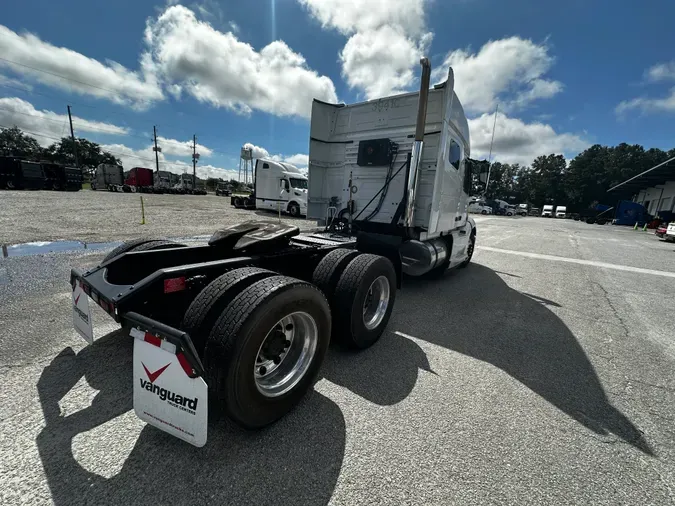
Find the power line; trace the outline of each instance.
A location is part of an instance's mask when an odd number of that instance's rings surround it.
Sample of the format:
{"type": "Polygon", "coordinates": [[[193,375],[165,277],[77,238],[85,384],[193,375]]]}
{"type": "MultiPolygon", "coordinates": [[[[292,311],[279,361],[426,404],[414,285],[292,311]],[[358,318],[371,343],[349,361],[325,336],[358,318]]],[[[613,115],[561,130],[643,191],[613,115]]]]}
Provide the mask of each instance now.
{"type": "Polygon", "coordinates": [[[115,91],[88,83],[71,78],[52,72],[41,69],[0,57],[0,60],[7,62],[11,64],[21,66],[35,71],[40,72],[69,81],[73,82],[111,93],[123,97],[119,92],[115,91]]]}

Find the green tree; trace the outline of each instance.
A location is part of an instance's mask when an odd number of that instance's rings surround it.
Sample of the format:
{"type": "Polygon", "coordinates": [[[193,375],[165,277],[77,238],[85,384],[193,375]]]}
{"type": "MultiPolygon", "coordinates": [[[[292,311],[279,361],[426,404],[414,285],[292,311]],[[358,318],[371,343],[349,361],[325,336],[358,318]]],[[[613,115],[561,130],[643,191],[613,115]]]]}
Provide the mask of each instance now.
{"type": "Polygon", "coordinates": [[[563,155],[558,155],[553,154],[545,156],[540,156],[535,159],[532,164],[530,176],[530,194],[532,203],[536,206],[539,207],[547,203],[561,202],[567,199],[564,182],[567,170],[567,166],[566,161],[563,155]]]}
{"type": "MultiPolygon", "coordinates": [[[[111,154],[102,150],[99,145],[86,139],[80,138],[76,138],[76,144],[78,160],[80,166],[96,167],[100,164],[121,164],[120,160],[111,154]]],[[[68,137],[64,137],[60,141],[49,146],[46,150],[46,156],[49,160],[67,165],[74,165],[75,163],[72,146],[72,140],[68,137]]]]}
{"type": "Polygon", "coordinates": [[[0,129],[0,153],[5,156],[12,156],[32,160],[40,160],[43,154],[43,150],[35,139],[23,133],[17,126],[0,129]]]}

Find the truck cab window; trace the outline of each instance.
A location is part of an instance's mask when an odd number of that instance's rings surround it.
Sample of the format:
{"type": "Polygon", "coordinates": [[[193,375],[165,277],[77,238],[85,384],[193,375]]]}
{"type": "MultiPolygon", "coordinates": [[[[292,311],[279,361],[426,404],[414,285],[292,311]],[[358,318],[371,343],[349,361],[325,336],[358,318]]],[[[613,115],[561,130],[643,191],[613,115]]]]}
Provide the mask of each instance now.
{"type": "Polygon", "coordinates": [[[269,164],[267,163],[263,163],[263,164],[262,168],[265,169],[269,169],[269,164]]]}
{"type": "Polygon", "coordinates": [[[294,178],[290,178],[290,182],[292,187],[295,189],[307,189],[308,187],[308,181],[305,179],[294,178]]]}
{"type": "Polygon", "coordinates": [[[450,139],[449,157],[449,161],[452,166],[456,169],[460,169],[461,152],[461,148],[457,142],[453,139],[450,139]]]}
{"type": "Polygon", "coordinates": [[[471,195],[472,183],[472,176],[471,165],[466,159],[462,159],[461,163],[463,167],[464,178],[463,183],[463,190],[467,195],[471,195]]]}

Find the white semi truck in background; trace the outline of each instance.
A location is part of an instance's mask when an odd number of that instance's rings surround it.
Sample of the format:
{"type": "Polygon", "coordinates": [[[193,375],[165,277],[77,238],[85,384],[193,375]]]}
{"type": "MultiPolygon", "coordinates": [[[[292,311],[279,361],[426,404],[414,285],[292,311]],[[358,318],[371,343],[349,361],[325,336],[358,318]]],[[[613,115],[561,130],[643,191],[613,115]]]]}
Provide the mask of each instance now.
{"type": "Polygon", "coordinates": [[[566,208],[566,206],[557,206],[555,210],[555,217],[558,218],[566,218],[567,213],[566,208]]]}
{"type": "Polygon", "coordinates": [[[268,159],[260,159],[256,161],[255,172],[255,205],[257,209],[263,209],[286,212],[295,217],[307,214],[307,208],[308,178],[298,168],[291,164],[283,162],[278,162],[268,159]]]}
{"type": "MultiPolygon", "coordinates": [[[[133,401],[135,413],[149,424],[199,447],[206,443],[210,406],[243,428],[258,429],[275,422],[293,408],[313,386],[331,339],[358,350],[370,347],[384,334],[404,275],[438,277],[449,268],[467,266],[473,256],[477,226],[467,211],[472,179],[468,122],[453,88],[454,82],[451,69],[446,82],[429,89],[431,68],[426,58],[422,60],[421,91],[347,106],[313,101],[310,136],[308,216],[324,222],[326,230],[301,233],[296,225],[274,221],[242,223],[216,231],[207,244],[190,246],[152,239],[135,239],[116,248],[95,268],[71,271],[74,328],[90,343],[94,340],[89,299],[128,331],[133,340],[133,401]]],[[[275,191],[286,190],[284,179],[278,179],[275,191]]]]}
{"type": "Polygon", "coordinates": [[[235,195],[231,196],[231,203],[235,208],[260,209],[287,213],[294,217],[298,217],[307,214],[308,177],[292,164],[281,162],[266,158],[256,159],[254,170],[254,190],[249,196],[235,195]]]}
{"type": "Polygon", "coordinates": [[[554,214],[554,206],[552,205],[544,205],[542,211],[541,216],[544,217],[552,217],[554,214]]]}

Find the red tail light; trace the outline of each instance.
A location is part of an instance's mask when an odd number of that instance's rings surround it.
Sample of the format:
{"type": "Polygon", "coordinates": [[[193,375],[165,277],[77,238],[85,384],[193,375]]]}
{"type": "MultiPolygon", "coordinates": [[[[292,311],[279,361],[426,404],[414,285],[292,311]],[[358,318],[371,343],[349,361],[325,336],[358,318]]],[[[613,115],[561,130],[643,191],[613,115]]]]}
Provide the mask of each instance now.
{"type": "Polygon", "coordinates": [[[184,290],[186,289],[186,278],[184,277],[172,278],[164,280],[164,293],[166,294],[184,290]]]}

